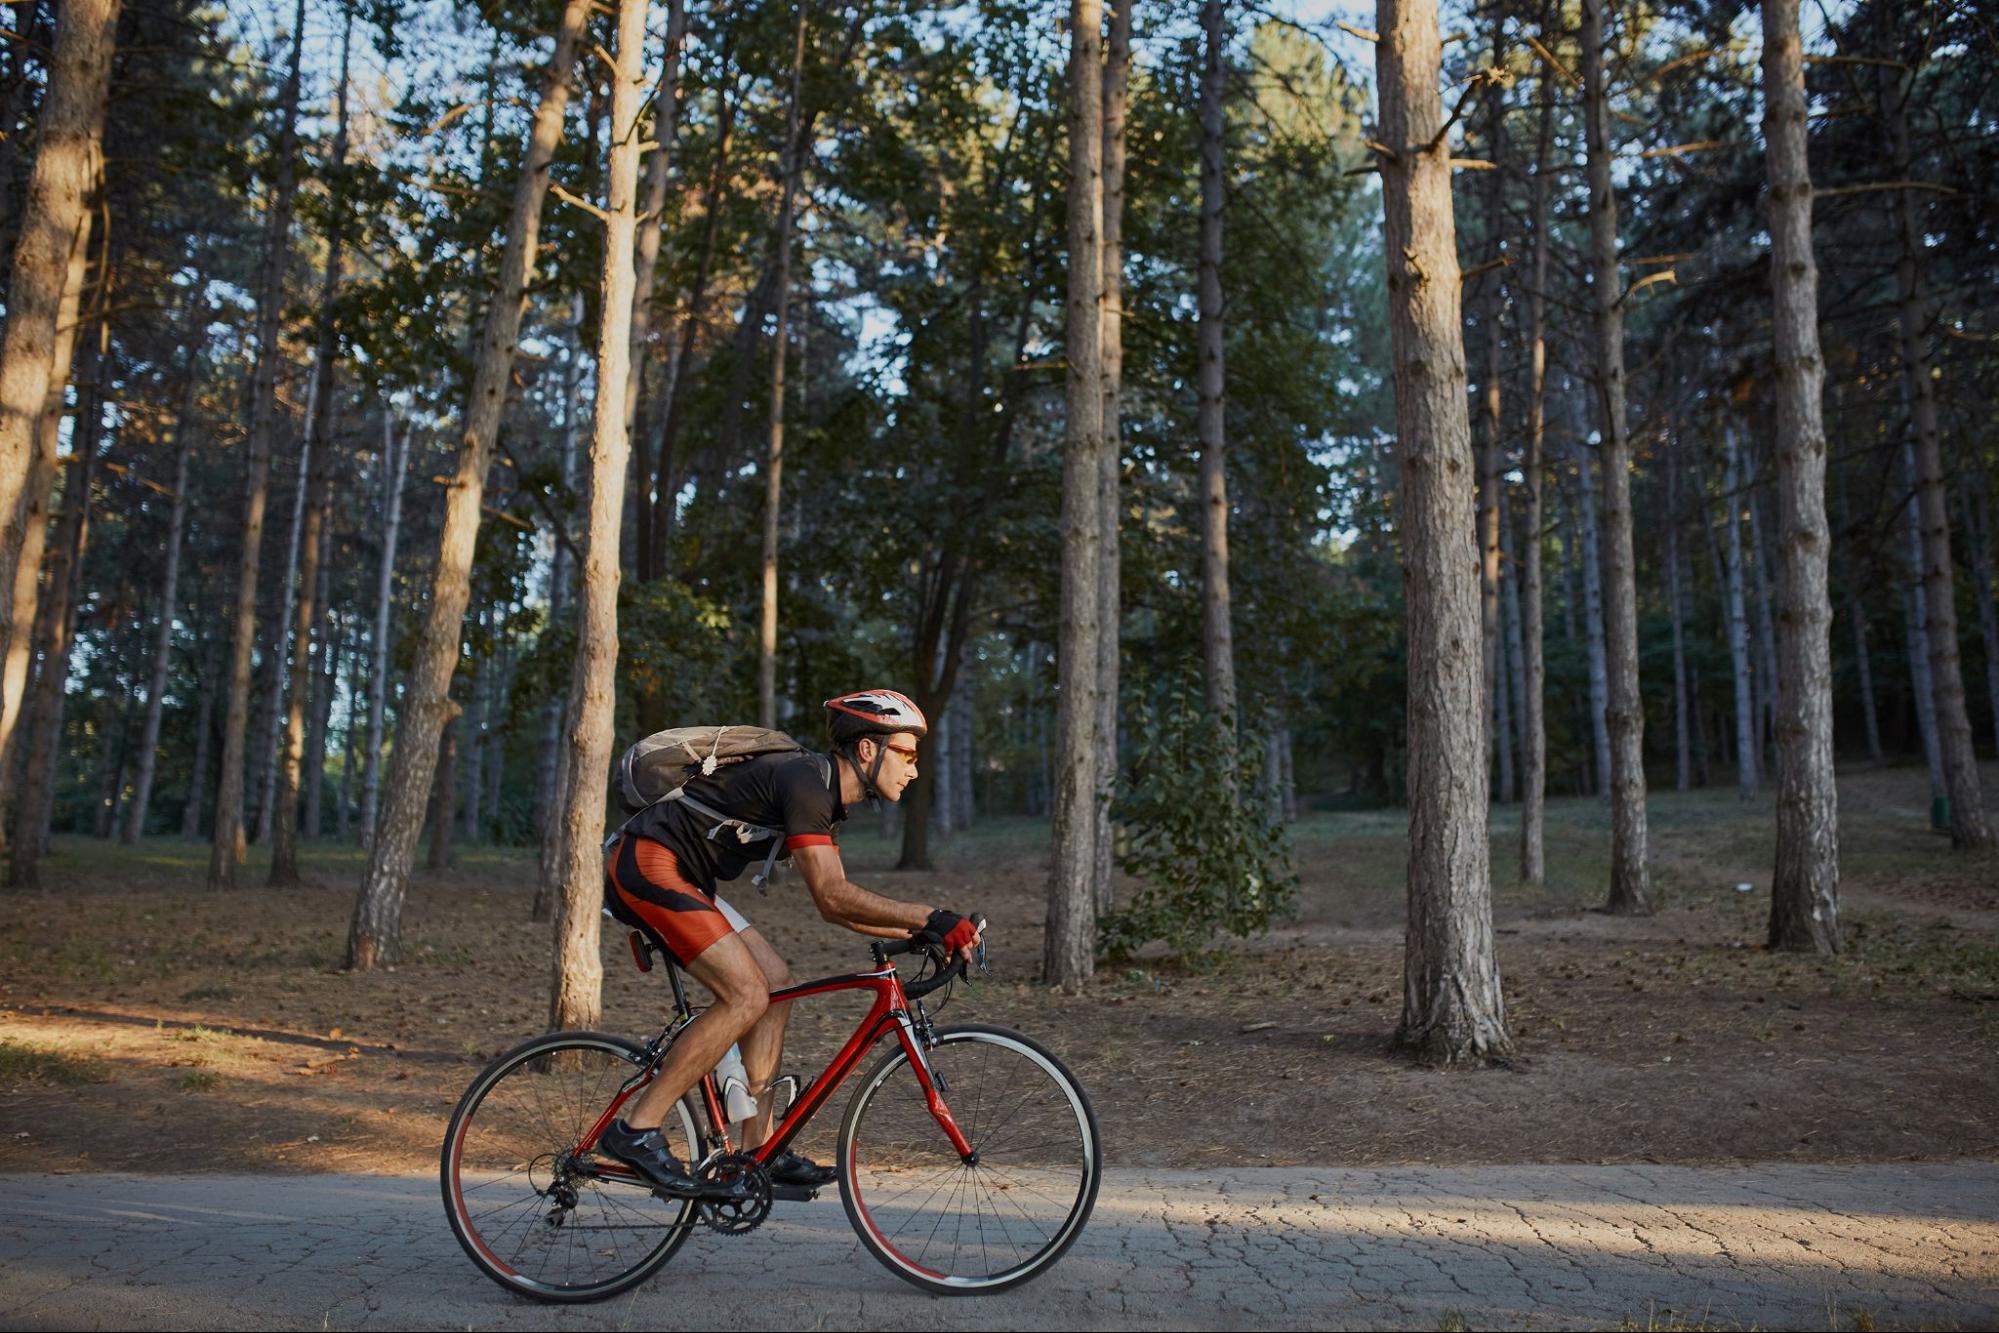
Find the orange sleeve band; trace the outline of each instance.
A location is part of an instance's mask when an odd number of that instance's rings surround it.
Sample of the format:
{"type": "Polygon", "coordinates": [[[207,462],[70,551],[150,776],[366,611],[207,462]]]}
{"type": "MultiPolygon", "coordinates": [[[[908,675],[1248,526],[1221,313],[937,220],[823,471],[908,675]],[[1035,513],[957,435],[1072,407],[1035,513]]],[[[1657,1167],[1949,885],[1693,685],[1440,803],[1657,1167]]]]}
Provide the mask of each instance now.
{"type": "Polygon", "coordinates": [[[787,852],[803,847],[836,845],[833,836],[826,834],[801,834],[788,837],[785,844],[787,852]]]}

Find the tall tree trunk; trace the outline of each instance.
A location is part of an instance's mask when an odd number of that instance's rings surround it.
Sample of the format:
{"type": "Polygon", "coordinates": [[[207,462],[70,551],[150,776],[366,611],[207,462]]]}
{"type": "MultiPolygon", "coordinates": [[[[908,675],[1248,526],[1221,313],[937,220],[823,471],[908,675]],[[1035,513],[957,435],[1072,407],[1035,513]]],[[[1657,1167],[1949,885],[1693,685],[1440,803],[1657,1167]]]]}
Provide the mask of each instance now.
{"type": "Polygon", "coordinates": [[[1630,452],[1623,343],[1623,290],[1619,271],[1616,200],[1611,175],[1604,43],[1604,12],[1611,0],[1582,0],[1582,58],[1585,98],[1594,329],[1597,342],[1601,446],[1604,610],[1608,695],[1605,716],[1611,744],[1608,784],[1612,817],[1611,874],[1605,909],[1615,913],[1646,913],[1652,911],[1647,854],[1646,779],[1643,764],[1643,704],[1639,684],[1633,521],[1630,500],[1630,452]]]}
{"type": "Polygon", "coordinates": [[[1502,505],[1501,524],[1501,565],[1500,569],[1502,670],[1504,690],[1499,697],[1503,706],[1499,737],[1502,760],[1502,799],[1509,804],[1518,799],[1512,759],[1521,741],[1521,704],[1525,691],[1525,659],[1518,591],[1514,572],[1517,568],[1516,540],[1508,505],[1502,505]]]}
{"type": "Polygon", "coordinates": [[[952,699],[952,769],[955,792],[953,801],[959,831],[970,830],[975,820],[973,772],[973,735],[975,714],[972,693],[972,676],[961,663],[958,679],[959,685],[952,699]]]}
{"type": "Polygon", "coordinates": [[[372,848],[378,821],[380,789],[380,765],[389,685],[388,672],[393,624],[391,594],[400,526],[402,490],[408,455],[415,431],[414,422],[406,424],[402,440],[397,442],[393,414],[385,408],[383,414],[383,442],[380,480],[383,510],[381,553],[376,582],[376,602],[370,658],[366,738],[360,819],[362,846],[372,848]]]}
{"type": "Polygon", "coordinates": [[[245,458],[243,513],[221,763],[207,883],[211,889],[235,888],[237,866],[243,855],[245,748],[252,688],[252,657],[257,627],[257,595],[272,453],[278,415],[277,390],[283,359],[281,335],[296,188],[297,125],[305,15],[304,0],[295,7],[293,53],[282,96],[282,110],[258,291],[257,354],[250,392],[250,419],[245,458]]]}
{"type": "Polygon", "coordinates": [[[1667,458],[1668,509],[1665,518],[1667,591],[1673,648],[1676,790],[1682,792],[1690,790],[1693,784],[1691,732],[1692,725],[1685,629],[1685,592],[1681,576],[1682,562],[1677,454],[1669,451],[1667,458]]]}
{"type": "MultiPolygon", "coordinates": [[[[496,667],[496,660],[491,648],[483,649],[471,682],[472,702],[464,727],[465,738],[462,748],[464,769],[463,796],[459,812],[462,823],[462,835],[469,844],[479,841],[484,795],[484,761],[488,726],[491,715],[492,675],[496,667]]],[[[489,645],[492,620],[487,607],[477,612],[478,642],[489,645]]]]}
{"type": "Polygon", "coordinates": [[[1777,847],[1768,938],[1770,948],[1831,954],[1841,949],[1838,915],[1838,821],[1834,758],[1829,576],[1830,537],[1824,490],[1827,448],[1822,416],[1823,371],[1818,332],[1817,272],[1811,237],[1812,191],[1806,148],[1806,107],[1797,0],[1763,0],[1765,121],[1772,251],[1778,529],[1779,716],[1775,728],[1777,780],[1777,847]]]}
{"type": "Polygon", "coordinates": [[[1539,85],[1535,160],[1530,192],[1530,223],[1533,241],[1529,298],[1529,393],[1525,468],[1526,503],[1523,517],[1521,590],[1526,683],[1523,694],[1522,791],[1520,878],[1524,884],[1541,885],[1545,877],[1546,728],[1543,587],[1546,385],[1546,320],[1550,241],[1548,159],[1552,136],[1554,103],[1551,76],[1544,71],[1539,85]]]}
{"type": "Polygon", "coordinates": [[[632,370],[625,397],[627,428],[633,435],[634,496],[637,525],[636,573],[643,579],[656,561],[653,551],[656,497],[652,494],[655,475],[638,410],[645,367],[648,363],[655,284],[677,131],[679,96],[679,70],[686,23],[684,0],[669,0],[660,83],[655,91],[652,142],[638,226],[632,328],[632,370]]]}
{"type": "Polygon", "coordinates": [[[319,586],[317,596],[323,609],[317,629],[313,673],[312,714],[305,755],[301,836],[308,841],[319,841],[324,835],[323,795],[328,752],[332,702],[338,688],[343,642],[343,626],[328,604],[331,592],[329,527],[322,530],[319,586]]]}
{"type": "MultiPolygon", "coordinates": [[[[56,363],[74,332],[65,337],[62,313],[67,291],[87,242],[90,203],[102,175],[102,129],[121,0],[65,0],[57,12],[55,37],[37,129],[38,146],[12,262],[5,333],[0,336],[0,524],[0,631],[0,645],[29,629],[14,620],[15,599],[4,594],[13,589],[26,528],[14,522],[22,506],[40,423],[51,393],[61,394],[64,385],[56,363]]],[[[6,699],[10,714],[16,698],[6,699]]]]}
{"type": "MultiPolygon", "coordinates": [[[[566,691],[552,694],[544,705],[537,771],[535,830],[540,856],[536,893],[531,908],[531,920],[549,920],[560,886],[558,819],[566,797],[568,783],[562,767],[566,750],[563,740],[566,691]]],[[[574,325],[564,392],[560,461],[560,475],[565,495],[574,489],[578,417],[580,413],[583,305],[580,295],[573,302],[574,325]]],[[[548,625],[559,625],[566,614],[570,593],[569,545],[566,533],[556,532],[547,588],[548,625]]]]}
{"type": "MultiPolygon", "coordinates": [[[[1508,718],[1501,625],[1502,517],[1503,353],[1500,330],[1505,298],[1497,269],[1478,278],[1476,310],[1486,363],[1482,389],[1484,427],[1477,498],[1477,517],[1481,555],[1481,623],[1484,677],[1486,684],[1485,736],[1488,753],[1488,782],[1497,758],[1499,801],[1512,802],[1514,782],[1511,753],[1506,737],[1508,718]]],[[[1485,173],[1481,191],[1488,259],[1497,262],[1503,251],[1504,183],[1501,169],[1485,173]]],[[[1495,83],[1486,87],[1483,98],[1484,126],[1482,134],[1487,159],[1497,166],[1502,163],[1505,108],[1503,85],[1495,83]]],[[[1496,68],[1503,62],[1502,18],[1496,6],[1491,12],[1492,65],[1496,68]]]]}
{"type": "Polygon", "coordinates": [[[1222,289],[1225,125],[1226,30],[1221,0],[1206,0],[1201,14],[1205,37],[1200,113],[1200,208],[1198,282],[1198,425],[1201,453],[1199,475],[1202,553],[1203,661],[1208,710],[1229,741],[1236,733],[1236,693],[1231,632],[1225,425],[1224,298],[1222,289]]]}
{"type": "Polygon", "coordinates": [[[1987,681],[1995,752],[1999,752],[1999,606],[1995,606],[1995,592],[1999,592],[1999,582],[1995,582],[1995,540],[1987,484],[1982,472],[1961,474],[1961,492],[1967,527],[1972,533],[1972,566],[1975,582],[1974,599],[1979,612],[1986,662],[1987,681]]]}
{"type": "Polygon", "coordinates": [[[46,640],[34,691],[35,697],[25,765],[16,812],[9,870],[9,884],[22,889],[41,889],[37,863],[46,846],[56,773],[63,707],[74,641],[76,600],[88,538],[91,476],[96,452],[96,431],[88,426],[88,412],[100,409],[95,392],[85,393],[77,419],[77,448],[72,458],[49,574],[46,640]]]}
{"type": "MultiPolygon", "coordinates": [[[[1756,480],[1744,496],[1744,511],[1747,517],[1750,545],[1750,559],[1756,594],[1756,650],[1759,762],[1766,770],[1782,691],[1772,610],[1774,600],[1768,562],[1767,544],[1763,539],[1764,522],[1761,513],[1761,496],[1754,487],[1761,484],[1756,480]]],[[[1753,464],[1746,469],[1745,478],[1761,469],[1753,464]]]]}
{"type": "Polygon", "coordinates": [[[1099,797],[1097,719],[1100,664],[1102,519],[1101,514],[1102,386],[1102,103],[1100,49],[1102,33],[1100,0],[1071,0],[1067,88],[1069,165],[1066,336],[1067,361],[1062,510],[1061,614],[1057,656],[1059,678],[1052,857],[1043,975],[1050,984],[1067,989],[1077,987],[1093,973],[1096,927],[1096,807],[1099,797]]]}
{"type": "MultiPolygon", "coordinates": [[[[1101,918],[1114,907],[1114,837],[1111,808],[1119,772],[1119,719],[1122,609],[1120,536],[1121,518],[1123,311],[1123,229],[1127,116],[1133,0],[1114,0],[1108,31],[1101,93],[1103,104],[1101,285],[1103,394],[1099,505],[1102,532],[1099,556],[1099,609],[1097,729],[1097,803],[1094,835],[1096,913],[1101,918]]],[[[967,767],[957,777],[963,784],[963,822],[970,824],[970,773],[967,767]]],[[[969,764],[970,707],[968,699],[959,743],[969,764]]]]}
{"type": "Polygon", "coordinates": [[[67,258],[63,292],[54,329],[54,346],[46,394],[34,423],[34,445],[18,497],[18,506],[0,537],[8,549],[0,562],[14,561],[0,589],[8,594],[5,625],[0,628],[5,644],[4,668],[0,668],[0,810],[5,808],[17,770],[13,744],[23,712],[38,646],[36,629],[53,487],[59,471],[58,451],[61,424],[67,413],[67,393],[81,316],[81,296],[87,273],[89,226],[78,231],[67,258]]]}
{"type": "Polygon", "coordinates": [[[219,638],[210,634],[203,639],[197,683],[198,697],[194,752],[191,765],[187,798],[183,808],[181,835],[185,841],[200,841],[203,811],[209,786],[210,753],[212,746],[214,714],[221,652],[219,638]]]}
{"type": "Polygon", "coordinates": [[[1380,154],[1400,480],[1398,491],[1407,602],[1409,659],[1426,667],[1409,673],[1407,797],[1410,809],[1404,996],[1398,1039],[1428,1061],[1442,1063],[1502,1058],[1511,1052],[1493,940],[1490,904],[1487,783],[1483,737],[1484,683],[1481,676],[1479,554],[1467,516],[1473,509],[1473,466],[1448,144],[1438,86],[1442,55],[1434,0],[1378,0],[1376,62],[1380,101],[1380,135],[1392,152],[1380,154]]]}
{"type": "Polygon", "coordinates": [[[1923,571],[1923,547],[1918,488],[1918,473],[1913,443],[1905,443],[1903,451],[1904,471],[1910,494],[1905,507],[1905,553],[1908,572],[1904,592],[1906,650],[1908,655],[1910,683],[1930,784],[1932,826],[1940,830],[1949,828],[1948,800],[1932,673],[1931,624],[1927,609],[1928,598],[1923,571]]]}
{"type": "MultiPolygon", "coordinates": [[[[399,957],[401,908],[443,728],[454,711],[449,685],[457,663],[484,488],[511,373],[552,158],[561,134],[577,43],[590,0],[565,0],[552,58],[514,195],[500,271],[482,334],[455,474],[448,491],[429,603],[412,658],[384,804],[350,926],[348,966],[366,971],[399,957]]],[[[627,231],[619,258],[628,264],[632,237],[627,231]]],[[[628,331],[628,309],[619,322],[628,331]]]]}
{"type": "MultiPolygon", "coordinates": [[[[1895,190],[1902,245],[1896,265],[1902,369],[1910,400],[1930,674],[1934,701],[1936,735],[1950,808],[1950,837],[1955,849],[1989,852],[1999,847],[1999,838],[1986,817],[1963,686],[1957,632],[1954,573],[1943,460],[1933,384],[1926,347],[1930,309],[1922,293],[1921,257],[1925,244],[1916,190],[1895,190]]],[[[1907,104],[1913,94],[1915,75],[1896,72],[1901,94],[1890,103],[1889,136],[1898,180],[1910,180],[1912,169],[1907,104]]]]}
{"type": "Polygon", "coordinates": [[[784,440],[785,379],[795,204],[802,167],[802,150],[797,141],[800,121],[800,88],[805,50],[807,7],[801,2],[796,20],[783,156],[781,196],[775,251],[775,326],[773,335],[763,524],[762,585],[758,680],[760,726],[774,730],[777,725],[776,663],[777,657],[779,580],[778,571],[784,440]]]}
{"type": "Polygon", "coordinates": [[[279,754],[292,656],[292,622],[297,603],[300,549],[311,501],[314,448],[312,434],[318,418],[316,374],[309,373],[307,401],[300,441],[278,612],[270,618],[270,640],[262,667],[263,696],[259,710],[258,743],[248,757],[247,785],[257,792],[255,831],[251,841],[270,846],[281,760],[279,754]]]}
{"type": "Polygon", "coordinates": [[[601,1012],[602,967],[599,944],[605,804],[614,726],[619,541],[630,440],[623,410],[630,364],[636,188],[639,157],[636,124],[642,98],[642,54],[647,0],[619,0],[611,105],[612,131],[600,306],[595,419],[591,455],[591,497],[579,610],[577,649],[571,687],[568,771],[574,776],[560,824],[562,898],[556,932],[550,1022],[553,1029],[594,1027],[601,1012]]]}
{"type": "Polygon", "coordinates": [[[1874,684],[1872,677],[1869,637],[1869,619],[1867,609],[1856,589],[1849,593],[1849,598],[1857,673],[1863,713],[1863,725],[1869,750],[1870,762],[1878,766],[1887,763],[1882,742],[1874,684]]]}
{"type": "Polygon", "coordinates": [[[346,10],[336,102],[336,128],[329,161],[332,201],[327,257],[319,298],[317,341],[302,450],[310,459],[300,523],[295,533],[294,557],[303,556],[294,581],[288,566],[288,586],[295,582],[296,596],[287,595],[293,615],[287,700],[275,798],[268,803],[273,812],[269,886],[294,887],[300,883],[297,860],[301,782],[307,747],[306,711],[313,675],[310,647],[315,626],[323,619],[320,565],[328,516],[332,433],[336,413],[338,338],[334,307],[344,255],[346,204],[344,176],[348,146],[348,84],[354,9],[346,10]]]}
{"type": "Polygon", "coordinates": [[[1597,516],[1593,452],[1578,432],[1573,445],[1579,484],[1575,500],[1580,520],[1584,622],[1589,673],[1589,707],[1594,759],[1592,790],[1600,797],[1608,800],[1611,740],[1608,723],[1609,695],[1607,650],[1602,577],[1601,545],[1597,516]]]}
{"type": "Polygon", "coordinates": [[[1734,677],[1738,794],[1742,801],[1754,801],[1759,788],[1760,748],[1757,739],[1755,697],[1746,608],[1741,516],[1745,499],[1738,433],[1732,421],[1723,422],[1726,453],[1723,502],[1727,505],[1727,577],[1726,588],[1729,644],[1734,677]]]}
{"type": "MultiPolygon", "coordinates": [[[[192,328],[187,339],[188,359],[183,395],[174,424],[176,460],[146,706],[142,727],[133,797],[127,805],[120,839],[127,845],[137,844],[144,831],[154,779],[179,594],[179,575],[193,444],[192,422],[200,381],[200,334],[192,328]]],[[[197,280],[190,308],[194,324],[207,315],[206,277],[197,280]]]]}

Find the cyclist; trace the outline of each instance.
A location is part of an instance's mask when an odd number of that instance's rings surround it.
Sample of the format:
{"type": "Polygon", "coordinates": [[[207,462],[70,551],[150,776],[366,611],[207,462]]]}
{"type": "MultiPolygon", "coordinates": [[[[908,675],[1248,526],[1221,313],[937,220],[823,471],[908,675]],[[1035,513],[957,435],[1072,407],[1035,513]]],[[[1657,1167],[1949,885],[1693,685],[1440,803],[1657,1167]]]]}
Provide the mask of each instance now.
{"type": "MultiPolygon", "coordinates": [[[[762,934],[717,893],[717,882],[736,879],[761,852],[759,844],[746,845],[681,801],[663,801],[640,813],[625,828],[607,855],[606,903],[617,919],[646,931],[715,996],[716,1002],[679,1033],[653,1080],[599,1138],[599,1147],[673,1195],[729,1199],[747,1192],[745,1184],[702,1181],[673,1156],[659,1127],[672,1107],[738,1042],[758,1112],[741,1127],[742,1147],[755,1149],[771,1134],[772,1109],[767,1092],[780,1064],[789,1001],[770,1002],[768,992],[793,984],[791,972],[762,934]]],[[[824,919],[862,934],[897,939],[926,933],[954,956],[972,957],[980,935],[970,916],[877,895],[846,879],[836,834],[851,804],[864,798],[897,801],[917,772],[917,741],[928,732],[921,710],[901,693],[877,688],[825,701],[832,752],[826,759],[802,750],[758,755],[691,779],[685,792],[718,814],[784,832],[784,846],[824,919]]],[[[765,1165],[772,1183],[818,1187],[834,1179],[835,1171],[788,1150],[765,1165]]]]}

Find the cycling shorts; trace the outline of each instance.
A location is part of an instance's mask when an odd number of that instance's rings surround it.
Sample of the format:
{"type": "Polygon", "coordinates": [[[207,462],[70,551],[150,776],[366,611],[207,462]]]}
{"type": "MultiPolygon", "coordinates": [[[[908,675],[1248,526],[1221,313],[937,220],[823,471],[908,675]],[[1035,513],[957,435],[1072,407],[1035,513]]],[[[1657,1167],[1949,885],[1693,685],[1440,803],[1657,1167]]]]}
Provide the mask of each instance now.
{"type": "Polygon", "coordinates": [[[707,893],[684,877],[674,853],[661,842],[628,833],[613,843],[606,860],[606,905],[617,920],[643,931],[682,966],[688,965],[718,940],[748,929],[750,923],[722,898],[707,893]]]}

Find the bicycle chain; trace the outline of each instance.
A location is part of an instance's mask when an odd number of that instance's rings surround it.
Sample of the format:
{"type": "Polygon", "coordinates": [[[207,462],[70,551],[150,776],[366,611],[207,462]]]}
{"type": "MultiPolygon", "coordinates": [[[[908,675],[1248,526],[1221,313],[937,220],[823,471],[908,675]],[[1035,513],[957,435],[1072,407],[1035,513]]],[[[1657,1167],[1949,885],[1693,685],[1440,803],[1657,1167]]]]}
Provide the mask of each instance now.
{"type": "Polygon", "coordinates": [[[753,1231],[767,1219],[772,1207],[773,1197],[770,1179],[763,1165],[748,1153],[736,1152],[720,1157],[701,1173],[703,1179],[724,1182],[742,1179],[748,1187],[749,1197],[739,1201],[704,1201],[699,1205],[702,1221],[720,1235],[741,1236],[753,1231]]]}

